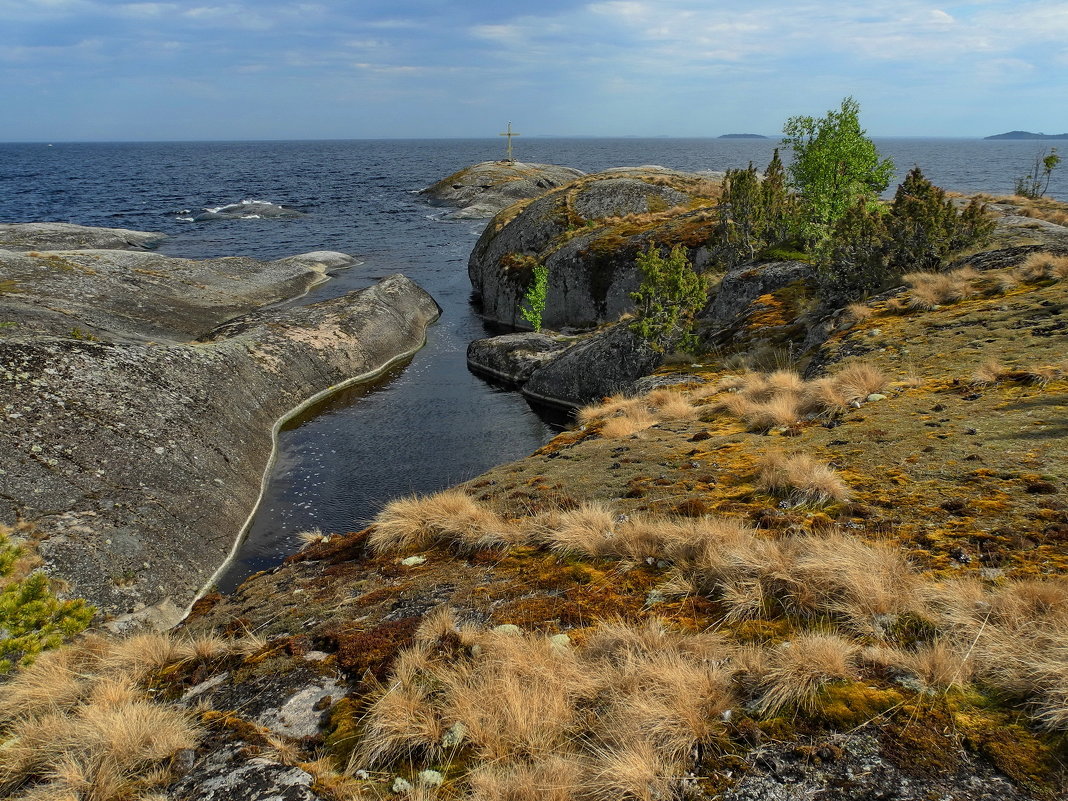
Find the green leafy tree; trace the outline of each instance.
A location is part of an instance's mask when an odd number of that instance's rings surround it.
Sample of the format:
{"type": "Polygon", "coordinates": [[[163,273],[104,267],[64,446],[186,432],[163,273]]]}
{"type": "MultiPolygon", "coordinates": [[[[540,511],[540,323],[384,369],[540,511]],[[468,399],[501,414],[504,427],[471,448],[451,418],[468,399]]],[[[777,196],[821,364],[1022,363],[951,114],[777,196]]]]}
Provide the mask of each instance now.
{"type": "Polygon", "coordinates": [[[637,292],[630,294],[635,303],[637,316],[630,328],[647,341],[654,350],[662,353],[676,351],[695,351],[698,345],[694,330],[695,317],[706,303],[711,284],[710,277],[695,272],[682,246],[676,244],[665,259],[656,244],[651,244],[646,251],[639,253],[636,263],[642,275],[642,282],[637,292]]]}
{"type": "Polygon", "coordinates": [[[830,111],[821,119],[805,116],[790,117],[785,123],[783,143],[793,150],[793,161],[789,169],[792,184],[800,197],[803,209],[804,235],[812,243],[819,244],[829,235],[834,225],[859,200],[873,201],[888,185],[894,170],[891,159],[881,159],[877,150],[859,124],[859,103],[851,97],[844,98],[839,109],[830,111]]]}
{"type": "Polygon", "coordinates": [[[548,268],[544,265],[537,264],[532,268],[531,279],[524,296],[519,312],[521,317],[532,325],[535,331],[540,332],[542,327],[542,315],[546,306],[548,268]]]}
{"type": "Polygon", "coordinates": [[[1015,194],[1034,199],[1042,197],[1048,189],[1052,174],[1063,159],[1057,154],[1056,148],[1051,148],[1047,154],[1040,152],[1035,156],[1030,172],[1024,176],[1017,178],[1015,182],[1015,194]]]}

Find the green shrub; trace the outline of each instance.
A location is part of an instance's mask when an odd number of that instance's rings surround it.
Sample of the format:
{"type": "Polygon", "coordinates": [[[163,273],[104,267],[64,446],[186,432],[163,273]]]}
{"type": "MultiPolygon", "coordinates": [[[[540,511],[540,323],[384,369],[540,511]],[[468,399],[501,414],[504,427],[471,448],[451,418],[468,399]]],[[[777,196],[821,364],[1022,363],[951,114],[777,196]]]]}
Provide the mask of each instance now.
{"type": "Polygon", "coordinates": [[[546,304],[548,267],[539,264],[532,267],[532,275],[519,310],[520,316],[525,320],[530,323],[536,332],[540,332],[542,324],[542,314],[546,304]]]}
{"type": "Polygon", "coordinates": [[[926,179],[919,167],[914,167],[898,188],[893,202],[888,208],[861,198],[836,222],[831,237],[818,249],[817,258],[822,296],[829,305],[836,305],[893,286],[905,272],[938,270],[957,252],[987,240],[996,224],[981,202],[974,199],[960,212],[943,190],[926,179]]]}
{"type": "Polygon", "coordinates": [[[948,255],[986,239],[993,230],[995,221],[985,213],[983,205],[973,199],[963,212],[958,212],[952,200],[946,197],[945,192],[925,178],[919,167],[914,167],[896,191],[894,200],[890,208],[888,232],[890,239],[888,260],[896,272],[937,270],[948,255]]]}
{"type": "Polygon", "coordinates": [[[1061,163],[1062,159],[1057,153],[1056,148],[1051,148],[1047,154],[1040,152],[1035,156],[1030,172],[1024,176],[1015,179],[1015,194],[1034,199],[1042,197],[1048,189],[1053,170],[1061,163]]]}
{"type": "Polygon", "coordinates": [[[706,303],[711,284],[710,277],[695,272],[682,246],[676,245],[665,260],[656,244],[650,244],[648,250],[639,254],[636,263],[642,275],[642,282],[637,292],[630,294],[635,303],[637,317],[630,328],[647,341],[654,350],[662,353],[674,351],[694,351],[698,345],[693,330],[695,316],[706,303]]]}
{"type": "Polygon", "coordinates": [[[24,667],[32,663],[41,651],[59,646],[66,640],[85,629],[93,618],[96,610],[81,599],[61,600],[55,596],[44,573],[37,570],[26,576],[17,576],[16,569],[23,552],[21,548],[11,543],[7,534],[0,530],[0,675],[9,672],[16,666],[24,667]]]}
{"type": "Polygon", "coordinates": [[[777,148],[761,180],[751,162],[747,169],[729,169],[724,180],[722,197],[717,209],[718,217],[712,245],[717,260],[726,270],[757,258],[769,249],[794,244],[790,241],[796,232],[798,223],[798,208],[796,199],[787,189],[785,173],[777,148]]]}

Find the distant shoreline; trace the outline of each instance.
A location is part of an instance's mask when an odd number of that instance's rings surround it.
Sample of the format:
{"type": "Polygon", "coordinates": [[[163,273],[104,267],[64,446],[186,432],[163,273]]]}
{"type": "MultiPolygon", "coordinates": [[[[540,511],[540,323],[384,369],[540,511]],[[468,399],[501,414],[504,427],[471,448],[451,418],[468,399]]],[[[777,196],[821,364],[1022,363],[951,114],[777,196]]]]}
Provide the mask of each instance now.
{"type": "Polygon", "coordinates": [[[1068,133],[1054,134],[1050,135],[1019,130],[984,137],[985,140],[1068,140],[1068,133]]]}

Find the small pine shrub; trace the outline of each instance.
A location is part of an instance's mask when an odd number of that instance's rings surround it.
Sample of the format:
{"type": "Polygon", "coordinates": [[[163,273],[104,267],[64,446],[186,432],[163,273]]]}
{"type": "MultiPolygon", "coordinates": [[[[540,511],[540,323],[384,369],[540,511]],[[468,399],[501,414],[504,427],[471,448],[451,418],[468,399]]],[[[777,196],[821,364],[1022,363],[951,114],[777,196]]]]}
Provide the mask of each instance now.
{"type": "Polygon", "coordinates": [[[857,202],[837,221],[831,239],[824,244],[817,255],[821,293],[826,301],[834,305],[885,289],[895,284],[906,271],[934,272],[940,269],[952,254],[986,241],[994,230],[995,222],[979,199],[973,199],[960,213],[942,189],[930,183],[916,166],[898,188],[893,202],[887,210],[868,201],[857,202]]]}
{"type": "Polygon", "coordinates": [[[62,600],[55,595],[45,574],[39,570],[24,576],[18,575],[19,560],[24,556],[23,549],[11,542],[7,531],[0,530],[0,675],[10,672],[16,666],[29,666],[42,651],[57,647],[86,628],[95,614],[95,609],[82,599],[62,600]]]}
{"type": "Polygon", "coordinates": [[[711,285],[710,277],[695,272],[681,246],[676,245],[665,260],[657,246],[651,244],[647,251],[638,255],[637,264],[642,276],[642,282],[637,292],[630,294],[636,305],[637,317],[630,328],[645,340],[656,352],[694,351],[698,344],[693,329],[696,315],[706,303],[711,285]]]}
{"type": "Polygon", "coordinates": [[[796,237],[799,227],[799,210],[797,198],[788,189],[785,170],[777,148],[761,180],[752,164],[745,169],[728,170],[723,185],[723,194],[717,209],[718,216],[716,228],[712,238],[712,247],[720,264],[727,269],[757,258],[792,258],[805,255],[798,252],[796,237]]]}

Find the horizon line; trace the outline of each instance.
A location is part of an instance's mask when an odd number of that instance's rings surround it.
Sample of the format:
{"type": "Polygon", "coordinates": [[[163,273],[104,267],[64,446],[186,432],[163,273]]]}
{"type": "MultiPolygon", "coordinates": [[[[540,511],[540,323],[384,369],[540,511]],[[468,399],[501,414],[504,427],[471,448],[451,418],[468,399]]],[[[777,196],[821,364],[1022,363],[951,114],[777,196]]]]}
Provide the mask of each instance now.
{"type": "MultiPolygon", "coordinates": [[[[0,145],[111,144],[171,144],[319,142],[392,141],[498,141],[494,136],[375,136],[374,137],[234,138],[148,139],[42,139],[0,140],[0,145]]],[[[781,141],[782,135],[747,135],[727,134],[702,136],[617,134],[613,135],[573,134],[527,134],[524,139],[618,139],[641,140],[698,140],[717,141],[725,139],[736,141],[781,141]]],[[[866,133],[871,139],[909,139],[986,140],[987,136],[971,135],[937,135],[915,134],[882,135],[866,133]]],[[[1022,141],[1026,142],[1045,141],[1044,139],[1001,139],[996,141],[1022,141]]]]}

